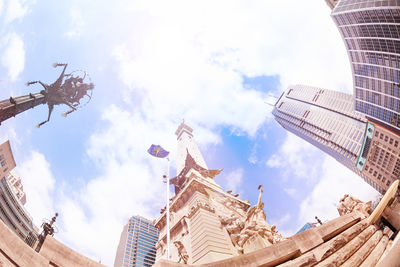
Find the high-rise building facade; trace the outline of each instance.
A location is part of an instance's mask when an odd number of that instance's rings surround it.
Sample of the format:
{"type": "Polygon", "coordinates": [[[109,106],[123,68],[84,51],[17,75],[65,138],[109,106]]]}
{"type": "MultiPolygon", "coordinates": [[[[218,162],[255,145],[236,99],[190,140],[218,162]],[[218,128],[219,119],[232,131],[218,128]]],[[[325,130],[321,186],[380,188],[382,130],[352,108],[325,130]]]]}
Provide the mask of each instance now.
{"type": "Polygon", "coordinates": [[[340,0],[325,0],[328,6],[332,9],[334,9],[334,8],[338,2],[340,0]]]}
{"type": "Polygon", "coordinates": [[[396,0],[391,1],[387,0],[372,1],[360,0],[341,0],[336,5],[333,10],[331,15],[341,34],[345,44],[351,64],[353,80],[355,103],[355,110],[364,114],[371,120],[384,125],[399,134],[400,132],[400,1],[396,0]]]}
{"type": "Polygon", "coordinates": [[[395,180],[400,178],[400,136],[388,129],[378,124],[374,124],[373,122],[368,122],[361,152],[357,161],[357,167],[362,173],[373,187],[383,195],[386,191],[395,180]]]}
{"type": "Polygon", "coordinates": [[[2,144],[0,144],[0,177],[2,177],[8,174],[10,170],[14,169],[16,165],[11,149],[11,147],[9,141],[7,141],[2,144]]]}
{"type": "Polygon", "coordinates": [[[319,148],[333,157],[344,165],[358,174],[362,175],[356,167],[356,162],[361,149],[364,134],[367,121],[364,116],[356,113],[353,107],[353,99],[351,95],[339,92],[313,87],[301,85],[291,86],[284,92],[275,105],[273,112],[276,120],[281,126],[319,148]]]}
{"type": "Polygon", "coordinates": [[[12,188],[13,192],[20,202],[24,205],[26,204],[26,195],[24,191],[23,192],[23,187],[22,183],[21,178],[14,170],[11,170],[5,177],[7,181],[11,188],[12,188]]]}
{"type": "Polygon", "coordinates": [[[134,216],[130,218],[128,223],[124,226],[118,247],[114,264],[115,267],[149,267],[154,264],[156,256],[156,250],[155,246],[158,239],[159,230],[153,225],[153,222],[140,216],[134,216]]]}
{"type": "Polygon", "coordinates": [[[19,237],[32,247],[35,245],[38,239],[38,234],[33,224],[32,218],[23,206],[26,202],[26,198],[21,182],[20,178],[13,169],[16,165],[14,160],[9,141],[8,141],[0,145],[0,219],[19,237]]]}

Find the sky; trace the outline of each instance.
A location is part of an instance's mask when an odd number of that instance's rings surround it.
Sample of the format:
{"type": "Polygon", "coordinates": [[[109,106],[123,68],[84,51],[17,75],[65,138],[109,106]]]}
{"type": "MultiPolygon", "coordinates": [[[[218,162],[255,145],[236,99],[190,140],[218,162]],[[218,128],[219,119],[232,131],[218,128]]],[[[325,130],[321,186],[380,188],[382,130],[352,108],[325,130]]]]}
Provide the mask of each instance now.
{"type": "Polygon", "coordinates": [[[225,169],[214,180],[226,190],[232,190],[254,205],[257,201],[259,183],[264,187],[263,199],[268,223],[276,225],[279,232],[286,236],[292,235],[306,223],[315,221],[314,215],[325,221],[339,216],[335,206],[343,195],[348,193],[364,201],[375,200],[377,192],[349,170],[311,145],[281,128],[271,115],[273,101],[291,84],[303,84],[352,93],[351,70],[345,47],[330,15],[330,9],[323,0],[247,1],[135,0],[78,0],[62,1],[40,0],[0,0],[0,100],[41,91],[39,85],[25,86],[26,81],[39,80],[48,83],[55,81],[61,70],[52,66],[53,62],[69,63],[67,71],[86,70],[95,86],[91,102],[64,118],[60,115],[69,108],[57,105],[49,122],[38,129],[34,126],[47,118],[48,109],[45,105],[38,106],[2,123],[0,127],[0,142],[10,141],[27,198],[26,208],[31,214],[36,225],[58,213],[56,238],[81,253],[108,266],[112,266],[122,227],[133,214],[155,219],[164,205],[165,188],[161,178],[167,167],[166,161],[151,157],[146,151],[151,144],[160,144],[171,153],[172,167],[170,176],[175,176],[176,129],[183,119],[194,129],[194,137],[210,169],[225,169]]]}

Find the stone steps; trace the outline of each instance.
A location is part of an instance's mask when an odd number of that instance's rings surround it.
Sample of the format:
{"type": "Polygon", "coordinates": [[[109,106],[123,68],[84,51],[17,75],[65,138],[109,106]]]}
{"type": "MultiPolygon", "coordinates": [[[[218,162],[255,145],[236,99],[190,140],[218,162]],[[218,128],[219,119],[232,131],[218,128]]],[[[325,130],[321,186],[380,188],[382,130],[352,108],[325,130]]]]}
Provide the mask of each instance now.
{"type": "Polygon", "coordinates": [[[383,235],[383,236],[379,242],[368,256],[360,266],[361,267],[369,267],[374,266],[376,265],[383,254],[384,250],[385,250],[388,243],[389,239],[387,235],[383,235]]]}

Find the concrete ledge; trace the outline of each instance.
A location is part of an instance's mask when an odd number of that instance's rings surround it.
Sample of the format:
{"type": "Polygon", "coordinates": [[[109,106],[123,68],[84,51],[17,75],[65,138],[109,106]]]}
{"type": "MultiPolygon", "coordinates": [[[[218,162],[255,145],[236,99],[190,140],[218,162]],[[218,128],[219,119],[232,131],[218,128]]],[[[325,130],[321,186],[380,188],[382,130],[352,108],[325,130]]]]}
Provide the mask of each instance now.
{"type": "Polygon", "coordinates": [[[190,267],[195,265],[193,265],[184,264],[168,261],[164,259],[162,259],[158,261],[151,267],[190,267]]]}
{"type": "Polygon", "coordinates": [[[251,253],[238,256],[224,260],[206,264],[199,265],[199,267],[226,267],[253,266],[262,267],[275,266],[286,261],[299,256],[301,252],[293,240],[286,240],[281,242],[262,249],[256,251],[251,253]]]}
{"type": "Polygon", "coordinates": [[[24,242],[13,232],[0,219],[0,247],[1,257],[0,262],[1,262],[0,266],[25,266],[34,267],[49,266],[49,261],[37,253],[30,247],[24,242]]]}
{"type": "Polygon", "coordinates": [[[314,248],[323,243],[324,243],[324,241],[319,233],[316,228],[312,228],[288,238],[294,241],[299,248],[302,254],[314,248]]]}
{"type": "MultiPolygon", "coordinates": [[[[45,241],[43,244],[39,253],[50,261],[50,264],[54,264],[57,266],[76,266],[99,267],[103,267],[105,266],[92,260],[78,253],[50,236],[47,236],[45,241]]],[[[22,266],[28,266],[27,264],[22,266]]]]}
{"type": "Polygon", "coordinates": [[[314,229],[319,233],[319,234],[324,241],[326,241],[337,235],[355,224],[365,217],[366,216],[361,213],[357,212],[352,213],[341,216],[326,223],[314,229]]]}

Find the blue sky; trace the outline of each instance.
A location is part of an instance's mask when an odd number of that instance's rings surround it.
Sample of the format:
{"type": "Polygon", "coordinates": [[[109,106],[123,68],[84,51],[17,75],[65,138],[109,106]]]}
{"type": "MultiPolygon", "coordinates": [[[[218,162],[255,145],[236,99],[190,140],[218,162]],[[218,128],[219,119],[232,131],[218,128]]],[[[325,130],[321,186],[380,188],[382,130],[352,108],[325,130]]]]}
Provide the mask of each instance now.
{"type": "Polygon", "coordinates": [[[42,90],[37,86],[25,87],[24,82],[37,79],[50,83],[58,77],[60,70],[51,66],[53,62],[69,63],[68,70],[86,69],[96,85],[92,100],[88,105],[64,118],[60,116],[68,107],[56,106],[50,122],[38,129],[34,126],[47,117],[47,106],[39,106],[4,122],[0,127],[0,142],[10,140],[17,164],[16,171],[21,175],[27,198],[27,207],[37,225],[59,211],[57,238],[83,254],[112,266],[121,229],[130,216],[137,214],[154,219],[164,204],[161,196],[165,190],[160,178],[166,166],[165,162],[150,157],[146,152],[151,143],[160,144],[171,152],[172,160],[176,149],[175,130],[183,118],[194,130],[195,138],[209,167],[225,169],[215,180],[227,190],[232,189],[254,204],[258,195],[257,186],[263,183],[265,208],[268,223],[277,224],[277,229],[286,236],[292,234],[317,214],[323,221],[338,216],[335,206],[344,193],[350,193],[364,200],[374,199],[376,193],[353,174],[315,148],[283,130],[272,118],[270,104],[289,84],[306,84],[351,93],[351,71],[342,40],[329,15],[330,11],[324,0],[292,1],[138,1],[119,0],[114,2],[94,0],[50,1],[0,0],[0,95],[2,99],[42,90]]]}

